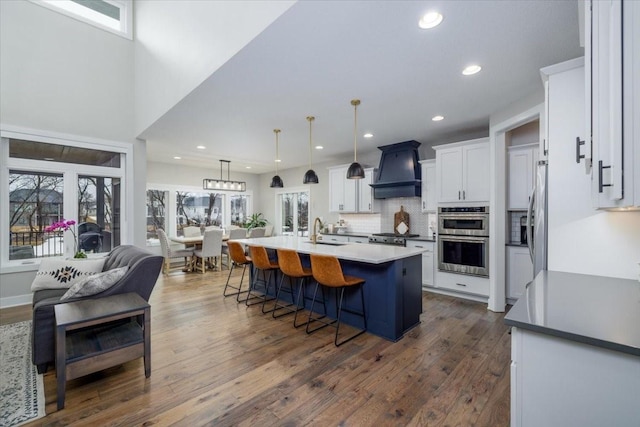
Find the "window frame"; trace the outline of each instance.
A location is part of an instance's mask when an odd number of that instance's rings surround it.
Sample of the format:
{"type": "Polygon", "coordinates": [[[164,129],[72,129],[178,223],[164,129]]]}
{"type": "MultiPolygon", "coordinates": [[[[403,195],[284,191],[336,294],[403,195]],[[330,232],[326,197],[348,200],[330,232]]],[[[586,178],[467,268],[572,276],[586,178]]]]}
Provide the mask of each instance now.
{"type": "MultiPolygon", "coordinates": [[[[165,208],[167,213],[165,219],[167,228],[165,231],[168,235],[173,236],[177,235],[176,209],[177,210],[176,192],[179,191],[194,193],[218,193],[222,195],[223,199],[222,205],[223,207],[222,223],[224,228],[228,228],[231,223],[231,219],[230,215],[231,209],[230,195],[243,195],[248,196],[247,205],[247,217],[253,213],[254,199],[253,191],[249,190],[243,192],[206,190],[199,186],[194,186],[171,184],[147,183],[145,192],[151,190],[164,191],[168,191],[169,195],[165,208]]],[[[159,246],[159,243],[150,243],[147,239],[147,247],[159,246]]]]}
{"type": "MultiPolygon", "coordinates": [[[[297,206],[297,194],[302,193],[307,193],[308,195],[307,224],[311,224],[311,186],[301,186],[297,187],[293,187],[278,189],[275,193],[275,216],[274,233],[282,235],[282,214],[283,216],[282,207],[282,198],[283,194],[296,194],[296,204],[297,206]]],[[[296,214],[294,216],[295,231],[294,236],[297,236],[298,229],[297,226],[299,214],[298,214],[296,206],[296,214]]],[[[309,228],[306,234],[310,234],[309,228]]]]}
{"type": "MultiPolygon", "coordinates": [[[[121,191],[120,240],[121,244],[129,244],[133,238],[133,221],[128,219],[133,211],[133,189],[129,188],[129,181],[133,182],[133,148],[131,144],[45,131],[6,126],[0,126],[0,200],[9,200],[9,170],[17,170],[28,172],[39,172],[62,173],[64,182],[63,191],[64,216],[68,218],[77,218],[77,180],[79,175],[101,176],[120,179],[121,191]],[[89,149],[117,152],[122,156],[120,168],[87,165],[40,160],[9,158],[9,139],[21,139],[89,149]]],[[[37,270],[42,258],[35,258],[19,260],[9,260],[9,233],[4,231],[9,229],[9,216],[8,207],[2,206],[0,212],[0,274],[37,270]]],[[[66,252],[61,257],[68,256],[66,252]]]]}
{"type": "Polygon", "coordinates": [[[28,0],[35,4],[72,18],[125,38],[129,40],[133,40],[133,0],[101,0],[116,7],[120,10],[120,29],[115,29],[99,22],[84,15],[72,11],[60,6],[60,2],[65,2],[74,3],[69,0],[28,0]]]}

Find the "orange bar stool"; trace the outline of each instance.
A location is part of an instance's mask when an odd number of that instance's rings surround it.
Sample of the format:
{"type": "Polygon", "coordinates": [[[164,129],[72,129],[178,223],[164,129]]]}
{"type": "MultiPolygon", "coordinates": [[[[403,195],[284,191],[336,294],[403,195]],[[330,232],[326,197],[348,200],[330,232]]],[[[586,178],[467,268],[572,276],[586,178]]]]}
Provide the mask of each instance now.
{"type": "Polygon", "coordinates": [[[299,310],[304,307],[304,287],[313,276],[310,268],[303,267],[297,252],[293,250],[283,249],[277,249],[278,263],[283,274],[280,281],[276,294],[276,299],[272,313],[273,318],[277,318],[289,314],[294,313],[294,318],[293,324],[296,329],[306,323],[297,324],[297,318],[299,310]],[[284,305],[279,304],[281,292],[283,291],[283,283],[286,275],[289,283],[289,289],[284,291],[291,294],[292,303],[284,305]],[[297,283],[298,289],[297,296],[294,295],[294,285],[297,283]],[[276,311],[287,309],[285,313],[276,314],[276,311]]]}
{"type": "Polygon", "coordinates": [[[274,295],[276,290],[276,276],[279,269],[279,264],[271,261],[268,256],[266,249],[261,246],[249,246],[250,255],[256,272],[254,276],[254,279],[250,286],[245,302],[247,306],[258,304],[260,301],[250,303],[250,300],[258,299],[262,301],[262,313],[265,314],[274,310],[273,309],[265,311],[266,302],[275,300],[274,296],[269,299],[268,294],[272,276],[273,278],[273,283],[274,295]],[[258,294],[252,296],[252,291],[256,291],[256,286],[261,283],[264,291],[262,295],[258,294]],[[263,279],[259,280],[259,272],[262,272],[263,279]]]}
{"type": "MultiPolygon", "coordinates": [[[[364,279],[353,276],[344,275],[339,261],[336,257],[323,255],[310,254],[313,278],[317,281],[310,309],[311,313],[307,322],[306,332],[311,333],[330,325],[335,326],[336,330],[334,344],[339,346],[349,341],[366,332],[367,328],[363,286],[365,282],[364,279]],[[320,320],[322,317],[313,318],[312,314],[317,295],[317,291],[320,286],[335,289],[337,319],[329,322],[320,320]],[[340,319],[342,311],[344,311],[361,316],[363,320],[364,328],[358,332],[340,342],[338,341],[340,325],[340,319]],[[360,291],[362,308],[361,313],[344,307],[343,306],[344,289],[358,287],[360,291]],[[312,330],[309,329],[310,324],[315,321],[324,324],[312,330]],[[340,297],[338,300],[338,291],[340,291],[340,297]]],[[[322,292],[324,301],[324,290],[322,292]]]]}
{"type": "Polygon", "coordinates": [[[226,297],[235,295],[237,302],[240,302],[240,295],[249,292],[248,290],[242,290],[242,286],[246,270],[247,265],[251,264],[252,262],[251,258],[246,256],[244,247],[239,243],[234,241],[230,241],[227,243],[228,247],[228,251],[231,261],[229,273],[225,287],[222,294],[226,297]],[[243,267],[241,279],[238,287],[233,286],[230,281],[234,268],[240,267],[241,266],[243,267]],[[235,290],[235,292],[227,293],[228,288],[235,290]]]}

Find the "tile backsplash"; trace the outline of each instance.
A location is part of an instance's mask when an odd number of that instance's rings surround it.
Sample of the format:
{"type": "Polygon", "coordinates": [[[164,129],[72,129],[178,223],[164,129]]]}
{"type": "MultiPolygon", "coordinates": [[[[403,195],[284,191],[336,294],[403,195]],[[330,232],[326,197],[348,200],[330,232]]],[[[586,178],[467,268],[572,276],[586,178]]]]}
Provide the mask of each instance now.
{"type": "Polygon", "coordinates": [[[520,223],[521,217],[527,215],[527,211],[509,211],[509,224],[510,228],[507,232],[507,236],[510,240],[510,243],[519,243],[521,240],[521,232],[520,223]]]}
{"type": "Polygon", "coordinates": [[[426,214],[421,212],[421,199],[416,197],[409,197],[405,198],[396,198],[380,200],[380,214],[340,214],[339,218],[345,221],[348,227],[346,231],[353,233],[389,233],[393,232],[394,220],[394,214],[400,211],[400,205],[409,215],[409,233],[427,236],[429,232],[429,224],[432,224],[435,230],[437,227],[435,213],[431,214],[426,214]]]}

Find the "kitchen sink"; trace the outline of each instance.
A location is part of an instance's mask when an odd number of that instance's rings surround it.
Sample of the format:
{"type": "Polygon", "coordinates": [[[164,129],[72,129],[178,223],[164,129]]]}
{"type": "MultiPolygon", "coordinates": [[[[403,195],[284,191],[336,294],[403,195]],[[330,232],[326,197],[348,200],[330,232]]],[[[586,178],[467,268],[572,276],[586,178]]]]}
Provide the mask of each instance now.
{"type": "MultiPolygon", "coordinates": [[[[315,242],[316,244],[326,245],[337,246],[347,245],[346,244],[348,243],[342,242],[332,242],[319,240],[315,242]]],[[[313,244],[314,242],[310,241],[306,241],[305,243],[308,243],[313,244]]]]}

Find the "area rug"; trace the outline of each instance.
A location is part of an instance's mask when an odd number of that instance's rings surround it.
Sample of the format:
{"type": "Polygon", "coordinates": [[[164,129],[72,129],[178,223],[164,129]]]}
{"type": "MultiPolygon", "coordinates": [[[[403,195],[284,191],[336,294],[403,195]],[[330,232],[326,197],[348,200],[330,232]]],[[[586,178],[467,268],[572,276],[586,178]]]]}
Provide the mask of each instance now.
{"type": "Polygon", "coordinates": [[[45,416],[45,401],[43,375],[38,375],[36,367],[31,363],[31,321],[17,323],[0,326],[0,427],[17,426],[45,416]]]}

